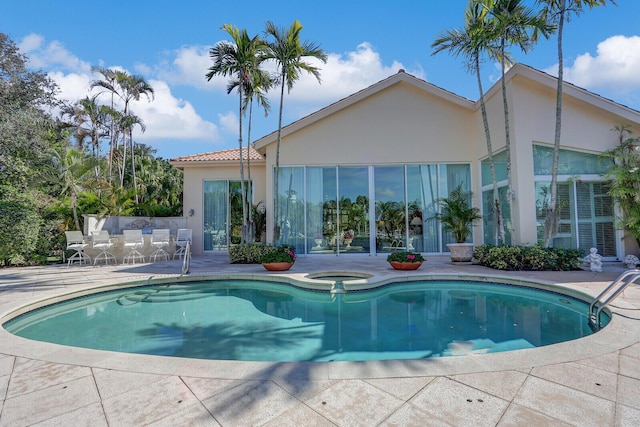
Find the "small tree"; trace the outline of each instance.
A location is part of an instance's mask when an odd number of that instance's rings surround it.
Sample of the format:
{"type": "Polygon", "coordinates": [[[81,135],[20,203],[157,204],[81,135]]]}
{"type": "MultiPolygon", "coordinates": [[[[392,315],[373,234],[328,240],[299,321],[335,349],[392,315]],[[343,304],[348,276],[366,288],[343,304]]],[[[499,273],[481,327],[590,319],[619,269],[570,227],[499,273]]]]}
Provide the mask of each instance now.
{"type": "Polygon", "coordinates": [[[632,132],[628,126],[618,125],[611,130],[618,133],[618,146],[604,153],[604,157],[613,161],[605,178],[611,181],[609,192],[621,210],[622,216],[619,220],[619,226],[631,235],[640,244],[640,137],[631,137],[632,132]]]}

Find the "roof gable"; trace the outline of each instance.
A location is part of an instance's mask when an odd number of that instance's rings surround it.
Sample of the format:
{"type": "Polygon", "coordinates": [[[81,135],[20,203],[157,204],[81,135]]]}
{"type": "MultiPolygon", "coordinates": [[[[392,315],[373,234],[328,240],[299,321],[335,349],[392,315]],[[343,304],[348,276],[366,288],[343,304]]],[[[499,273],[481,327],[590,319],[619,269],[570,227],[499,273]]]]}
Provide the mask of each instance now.
{"type": "MultiPolygon", "coordinates": [[[[634,122],[640,123],[640,111],[633,109],[573,84],[564,80],[563,83],[563,96],[570,96],[613,114],[617,115],[634,122]]],[[[521,63],[517,63],[507,71],[505,78],[507,82],[518,76],[526,78],[537,83],[556,90],[558,79],[554,76],[542,71],[521,63]]],[[[487,98],[498,94],[501,90],[501,85],[499,80],[484,94],[487,98]]]]}
{"type": "MultiPolygon", "coordinates": [[[[436,96],[461,107],[471,110],[475,108],[474,102],[407,73],[401,69],[395,74],[368,87],[331,104],[282,128],[282,137],[301,129],[349,107],[364,99],[402,83],[408,84],[418,89],[436,96]]],[[[255,143],[256,149],[262,152],[265,146],[273,142],[277,135],[277,130],[259,139],[255,143]]]]}

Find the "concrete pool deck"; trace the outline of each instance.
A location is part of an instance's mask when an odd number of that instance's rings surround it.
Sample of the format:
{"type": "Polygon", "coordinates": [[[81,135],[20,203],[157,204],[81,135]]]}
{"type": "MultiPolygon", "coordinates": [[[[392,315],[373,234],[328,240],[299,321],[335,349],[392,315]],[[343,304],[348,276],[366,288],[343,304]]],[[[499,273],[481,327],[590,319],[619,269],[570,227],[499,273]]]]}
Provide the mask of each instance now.
{"type": "MultiPolygon", "coordinates": [[[[602,332],[575,341],[529,350],[434,359],[364,362],[296,363],[238,362],[174,358],[96,351],[25,340],[0,330],[0,426],[47,425],[90,425],[94,426],[175,425],[229,426],[248,425],[294,426],[391,425],[581,425],[640,425],[640,285],[632,285],[614,303],[615,318],[602,332]]],[[[24,305],[76,291],[123,282],[178,276],[182,264],[177,261],[106,267],[53,265],[40,267],[0,269],[0,319],[24,305]]],[[[604,272],[501,272],[477,266],[452,266],[446,257],[430,257],[420,270],[405,275],[438,276],[442,274],[496,276],[553,283],[595,296],[624,270],[622,263],[605,263],[604,272]]],[[[396,274],[382,257],[300,257],[288,274],[299,276],[322,271],[358,271],[385,278],[396,274]]],[[[202,256],[193,258],[191,276],[236,274],[267,275],[260,265],[229,265],[227,256],[202,256]]]]}

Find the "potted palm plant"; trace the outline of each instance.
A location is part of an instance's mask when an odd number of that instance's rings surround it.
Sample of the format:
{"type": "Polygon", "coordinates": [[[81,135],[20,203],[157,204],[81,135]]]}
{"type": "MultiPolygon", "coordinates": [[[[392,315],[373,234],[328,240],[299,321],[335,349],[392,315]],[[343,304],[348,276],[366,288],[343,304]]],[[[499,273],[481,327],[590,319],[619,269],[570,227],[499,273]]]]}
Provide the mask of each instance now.
{"type": "Polygon", "coordinates": [[[472,193],[463,191],[462,186],[459,185],[445,198],[439,200],[441,210],[438,217],[445,230],[450,232],[457,242],[447,244],[452,262],[471,262],[473,254],[473,243],[467,242],[472,233],[472,229],[476,221],[482,217],[478,208],[472,207],[470,203],[472,193]]]}

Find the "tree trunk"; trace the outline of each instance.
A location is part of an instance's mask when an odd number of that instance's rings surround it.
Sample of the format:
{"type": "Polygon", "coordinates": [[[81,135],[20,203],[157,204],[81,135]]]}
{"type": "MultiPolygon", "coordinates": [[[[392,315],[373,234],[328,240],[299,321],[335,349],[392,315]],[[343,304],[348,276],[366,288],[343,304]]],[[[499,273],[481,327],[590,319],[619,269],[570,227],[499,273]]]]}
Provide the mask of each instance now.
{"type": "Polygon", "coordinates": [[[556,233],[558,223],[557,212],[557,178],[559,163],[559,157],[561,133],[562,107],[563,81],[563,59],[562,40],[565,11],[564,7],[560,12],[560,16],[558,24],[558,38],[557,42],[558,56],[558,71],[556,101],[556,115],[553,158],[550,188],[550,199],[545,222],[545,236],[544,245],[547,247],[551,246],[551,242],[556,233]]]}
{"type": "Polygon", "coordinates": [[[252,194],[252,188],[250,159],[251,135],[252,115],[252,111],[253,99],[251,97],[249,107],[248,133],[247,140],[247,168],[248,178],[247,176],[248,184],[247,197],[248,219],[248,242],[253,243],[255,240],[255,230],[253,220],[253,212],[252,205],[253,201],[252,194]]]}
{"type": "Polygon", "coordinates": [[[477,54],[474,61],[480,98],[481,112],[482,116],[489,161],[492,181],[493,197],[494,203],[492,203],[492,207],[494,218],[494,236],[496,244],[504,244],[505,236],[501,210],[501,205],[500,201],[495,168],[495,163],[493,157],[492,146],[489,126],[484,98],[483,89],[481,79],[479,61],[479,57],[477,54]]]}
{"type": "Polygon", "coordinates": [[[284,67],[281,74],[282,83],[281,84],[281,91],[279,111],[278,128],[276,150],[276,155],[274,185],[274,198],[273,221],[273,238],[274,242],[278,242],[280,239],[280,227],[278,223],[278,201],[279,193],[278,195],[279,187],[279,159],[281,139],[282,119],[283,109],[284,89],[286,82],[286,76],[284,67]]]}
{"type": "Polygon", "coordinates": [[[245,74],[241,73],[242,77],[238,86],[239,90],[239,139],[238,137],[239,151],[240,162],[241,192],[242,218],[241,244],[247,243],[247,218],[246,199],[244,175],[244,164],[242,148],[243,148],[242,131],[243,120],[242,119],[243,115],[242,100],[243,90],[242,90],[244,75],[245,74]]]}
{"type": "Polygon", "coordinates": [[[504,57],[505,53],[505,39],[503,36],[501,44],[501,79],[505,126],[505,152],[507,159],[507,195],[506,199],[509,210],[509,219],[511,231],[513,236],[513,221],[512,192],[511,160],[511,144],[510,140],[509,117],[508,99],[507,99],[505,75],[505,61],[504,57]]]}

